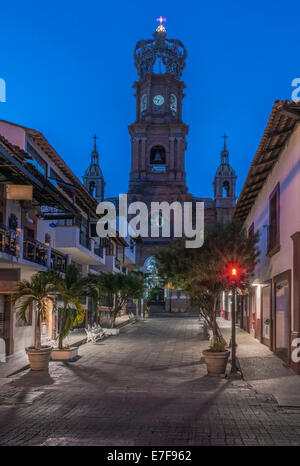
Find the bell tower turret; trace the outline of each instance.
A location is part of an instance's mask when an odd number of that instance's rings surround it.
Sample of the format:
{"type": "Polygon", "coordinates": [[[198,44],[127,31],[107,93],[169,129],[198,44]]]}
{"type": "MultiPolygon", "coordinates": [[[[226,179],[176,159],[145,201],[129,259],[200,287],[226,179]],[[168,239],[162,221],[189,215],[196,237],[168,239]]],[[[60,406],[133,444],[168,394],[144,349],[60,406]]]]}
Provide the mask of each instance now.
{"type": "Polygon", "coordinates": [[[131,169],[129,187],[129,193],[145,196],[168,193],[169,197],[187,194],[185,167],[185,151],[187,147],[186,138],[188,127],[182,120],[182,106],[185,84],[180,80],[187,54],[183,44],[178,40],[166,38],[166,30],[162,23],[163,18],[159,18],[160,24],[154,33],[152,40],[141,40],[136,44],[134,56],[139,79],[134,85],[136,101],[136,121],[129,126],[132,150],[131,159],[131,169]]]}
{"type": "Polygon", "coordinates": [[[216,172],[213,184],[214,188],[214,197],[217,213],[217,221],[223,223],[228,221],[235,204],[236,196],[235,189],[237,176],[236,176],[235,172],[229,163],[229,153],[227,149],[226,140],[228,137],[225,133],[222,137],[224,140],[224,145],[223,149],[221,153],[221,162],[216,172]]]}
{"type": "Polygon", "coordinates": [[[93,137],[94,141],[94,148],[91,154],[91,162],[85,173],[83,177],[83,183],[93,197],[99,202],[103,201],[104,197],[104,193],[105,183],[103,174],[99,164],[99,153],[98,153],[96,141],[98,138],[96,135],[93,137]]]}

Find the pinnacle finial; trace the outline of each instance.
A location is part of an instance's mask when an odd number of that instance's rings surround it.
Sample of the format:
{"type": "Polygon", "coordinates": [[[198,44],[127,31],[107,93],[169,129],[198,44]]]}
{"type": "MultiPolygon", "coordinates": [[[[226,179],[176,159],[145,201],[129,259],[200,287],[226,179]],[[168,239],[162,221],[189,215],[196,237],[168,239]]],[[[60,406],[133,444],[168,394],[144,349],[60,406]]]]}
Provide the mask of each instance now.
{"type": "Polygon", "coordinates": [[[93,137],[94,141],[94,150],[97,150],[96,140],[99,138],[96,136],[96,133],[93,137]]]}
{"type": "Polygon", "coordinates": [[[94,164],[99,164],[99,158],[97,149],[97,145],[96,141],[98,138],[95,133],[95,135],[91,138],[94,139],[94,148],[91,154],[91,163],[94,164]]]}
{"type": "Polygon", "coordinates": [[[166,18],[163,18],[161,15],[160,17],[155,20],[161,23],[160,24],[157,28],[156,31],[159,32],[166,32],[166,30],[164,26],[163,27],[163,22],[166,22],[166,18]]]}
{"type": "Polygon", "coordinates": [[[226,140],[228,137],[225,132],[224,135],[222,137],[224,140],[224,150],[226,150],[226,140]]]}
{"type": "Polygon", "coordinates": [[[224,135],[222,137],[224,140],[224,147],[221,153],[221,163],[224,164],[224,163],[227,164],[229,163],[229,155],[226,144],[226,140],[228,137],[225,132],[224,135]]]}

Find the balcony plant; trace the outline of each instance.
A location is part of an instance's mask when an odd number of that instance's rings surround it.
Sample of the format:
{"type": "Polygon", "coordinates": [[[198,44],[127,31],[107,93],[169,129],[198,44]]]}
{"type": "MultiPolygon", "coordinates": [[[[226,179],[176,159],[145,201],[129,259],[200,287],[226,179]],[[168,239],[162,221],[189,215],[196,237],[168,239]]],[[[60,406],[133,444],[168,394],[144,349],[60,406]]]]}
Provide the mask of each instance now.
{"type": "Polygon", "coordinates": [[[56,272],[38,272],[32,276],[30,280],[23,280],[18,283],[16,292],[13,297],[13,301],[16,305],[16,309],[18,313],[18,317],[27,325],[27,311],[31,303],[35,305],[36,318],[34,320],[35,324],[34,341],[34,345],[25,349],[28,356],[30,364],[32,370],[48,370],[48,365],[52,348],[41,344],[41,321],[45,320],[47,309],[50,302],[54,302],[55,284],[56,272]]]}
{"type": "MultiPolygon", "coordinates": [[[[197,249],[186,249],[184,239],[174,242],[156,255],[158,273],[164,278],[166,283],[170,282],[176,287],[180,288],[190,296],[191,300],[197,307],[200,315],[212,331],[212,346],[203,353],[208,367],[208,359],[216,361],[216,371],[223,370],[227,363],[229,352],[224,350],[226,343],[217,321],[217,310],[221,292],[228,289],[228,280],[224,272],[227,262],[238,263],[243,270],[244,282],[238,285],[246,289],[259,254],[257,246],[258,234],[248,235],[239,222],[233,221],[225,225],[215,224],[205,231],[205,240],[203,246],[197,249]],[[217,367],[217,359],[224,359],[223,363],[217,367]]],[[[208,370],[209,375],[217,375],[208,370]]]]}
{"type": "Polygon", "coordinates": [[[143,274],[138,272],[132,272],[127,275],[119,273],[116,274],[111,272],[104,272],[94,279],[97,285],[100,299],[106,295],[112,299],[109,300],[112,304],[110,308],[111,324],[111,329],[115,329],[115,321],[119,313],[130,299],[139,299],[143,296],[145,288],[143,274]]]}

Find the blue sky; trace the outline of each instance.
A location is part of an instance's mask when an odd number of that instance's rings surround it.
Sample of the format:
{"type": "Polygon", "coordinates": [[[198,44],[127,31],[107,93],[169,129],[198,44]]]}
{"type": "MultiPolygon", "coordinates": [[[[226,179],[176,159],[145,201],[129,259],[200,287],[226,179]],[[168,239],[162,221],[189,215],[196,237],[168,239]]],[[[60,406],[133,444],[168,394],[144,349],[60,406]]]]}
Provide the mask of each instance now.
{"type": "Polygon", "coordinates": [[[219,162],[222,145],[221,135],[225,132],[229,135],[228,143],[231,163],[238,175],[238,193],[241,188],[264,129],[274,101],[278,99],[291,99],[291,81],[300,75],[299,57],[300,45],[299,25],[300,3],[295,1],[216,1],[212,2],[190,1],[114,1],[108,2],[86,0],[85,2],[54,0],[50,2],[30,1],[18,1],[2,3],[0,13],[0,78],[5,79],[7,87],[7,103],[0,103],[0,118],[5,119],[40,130],[80,178],[89,163],[93,134],[97,132],[101,164],[107,184],[106,195],[110,196],[127,191],[130,166],[130,143],[127,126],[135,120],[135,102],[132,84],[137,78],[133,57],[135,43],[142,38],[150,38],[157,25],[155,19],[161,15],[167,18],[166,26],[168,37],[180,39],[186,46],[188,56],[183,78],[187,86],[183,109],[183,119],[190,127],[186,157],[187,180],[189,191],[198,196],[212,197],[212,181],[219,162]]]}

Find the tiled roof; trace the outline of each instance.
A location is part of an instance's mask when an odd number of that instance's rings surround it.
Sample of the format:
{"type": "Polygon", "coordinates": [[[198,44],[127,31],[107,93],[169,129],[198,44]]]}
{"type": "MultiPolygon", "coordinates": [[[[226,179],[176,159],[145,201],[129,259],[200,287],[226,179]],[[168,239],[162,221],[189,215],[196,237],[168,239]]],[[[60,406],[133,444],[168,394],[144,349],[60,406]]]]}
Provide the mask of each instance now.
{"type": "Polygon", "coordinates": [[[48,156],[60,169],[71,182],[76,190],[76,196],[81,204],[83,208],[91,211],[91,213],[95,214],[97,203],[95,199],[91,195],[89,192],[69,167],[62,158],[55,150],[41,132],[37,131],[37,130],[3,120],[0,120],[1,122],[24,129],[27,135],[29,135],[33,140],[48,156]]]}
{"type": "Polygon", "coordinates": [[[256,153],[252,162],[246,179],[235,207],[232,217],[244,221],[249,213],[269,174],[280,157],[283,149],[297,122],[300,121],[300,102],[281,101],[277,100],[274,104],[268,122],[256,153]]]}

